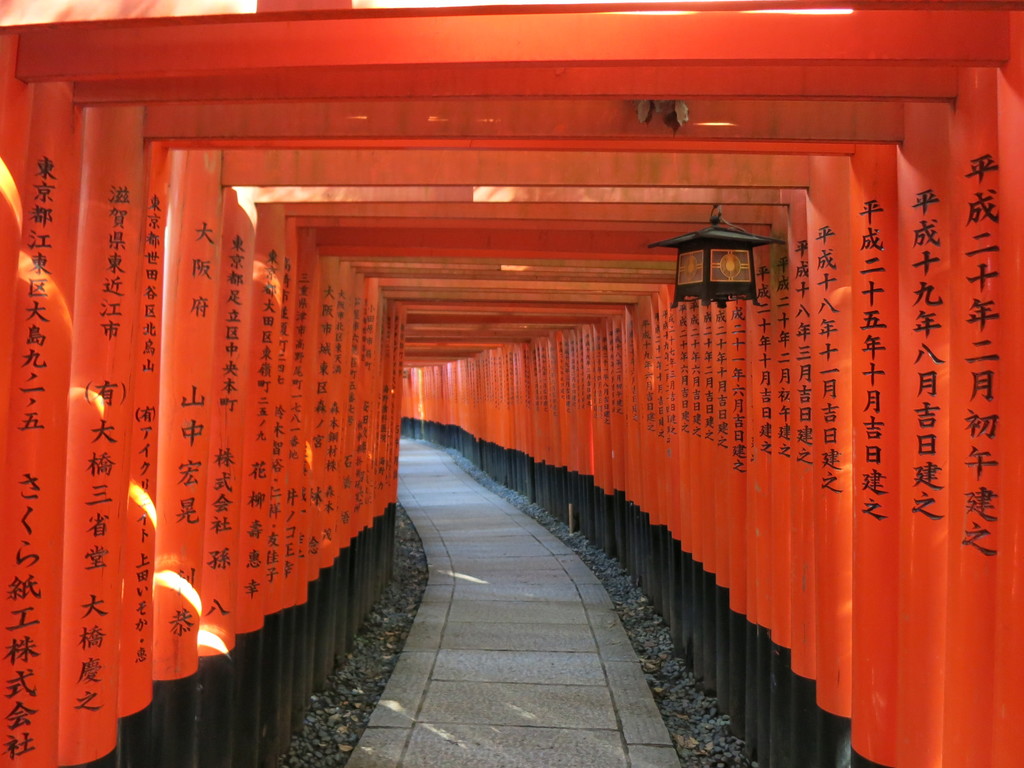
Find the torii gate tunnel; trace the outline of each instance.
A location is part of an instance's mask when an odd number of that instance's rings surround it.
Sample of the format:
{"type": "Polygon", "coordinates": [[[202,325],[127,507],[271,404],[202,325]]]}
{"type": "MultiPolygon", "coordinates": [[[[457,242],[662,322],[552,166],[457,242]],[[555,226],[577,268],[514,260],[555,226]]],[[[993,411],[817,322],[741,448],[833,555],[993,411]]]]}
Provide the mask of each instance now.
{"type": "Polygon", "coordinates": [[[489,472],[565,517],[632,571],[670,624],[678,652],[719,700],[762,768],[834,766],[851,745],[854,765],[908,768],[1017,768],[1024,754],[1024,563],[1021,330],[1024,205],[1024,13],[1021,2],[973,0],[515,3],[289,0],[8,0],[0,6],[0,262],[10,278],[0,325],[0,396],[7,400],[0,564],[0,766],[273,766],[308,697],[344,652],[390,571],[399,432],[457,447],[489,472]],[[715,203],[735,225],[785,242],[759,251],[756,302],[671,306],[676,254],[646,246],[704,226],[715,203]]]}

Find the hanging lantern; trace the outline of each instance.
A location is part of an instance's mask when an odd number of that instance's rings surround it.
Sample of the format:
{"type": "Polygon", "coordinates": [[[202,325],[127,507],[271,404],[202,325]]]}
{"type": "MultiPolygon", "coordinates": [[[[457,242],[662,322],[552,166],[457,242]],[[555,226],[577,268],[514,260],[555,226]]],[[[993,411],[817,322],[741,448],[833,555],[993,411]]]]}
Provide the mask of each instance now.
{"type": "Polygon", "coordinates": [[[730,300],[750,299],[757,303],[753,248],[760,245],[785,242],[776,238],[757,236],[722,220],[720,205],[713,209],[710,226],[698,231],[650,244],[649,247],[676,247],[678,252],[673,308],[682,300],[699,299],[705,307],[713,301],[721,308],[730,300]]]}

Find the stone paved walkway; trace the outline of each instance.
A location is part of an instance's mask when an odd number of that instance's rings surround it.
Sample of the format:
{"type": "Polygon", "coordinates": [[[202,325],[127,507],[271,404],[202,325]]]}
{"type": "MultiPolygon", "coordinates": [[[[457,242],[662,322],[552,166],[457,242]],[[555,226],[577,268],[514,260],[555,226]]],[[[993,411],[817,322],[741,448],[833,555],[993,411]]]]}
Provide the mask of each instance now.
{"type": "Polygon", "coordinates": [[[403,653],[366,730],[347,766],[354,768],[678,768],[679,763],[636,658],[605,591],[590,570],[545,528],[472,480],[443,451],[423,442],[402,440],[399,498],[422,537],[430,571],[428,586],[403,653]]]}

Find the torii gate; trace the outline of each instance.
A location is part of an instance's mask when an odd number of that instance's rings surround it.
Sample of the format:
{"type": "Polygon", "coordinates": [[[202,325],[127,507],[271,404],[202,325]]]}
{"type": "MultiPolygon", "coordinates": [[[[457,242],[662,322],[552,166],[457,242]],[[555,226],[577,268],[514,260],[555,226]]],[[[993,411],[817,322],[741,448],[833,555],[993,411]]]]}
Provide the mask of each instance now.
{"type": "Polygon", "coordinates": [[[58,3],[12,0],[0,11],[0,247],[14,279],[0,331],[8,535],[0,545],[9,621],[0,630],[8,672],[0,766],[113,765],[156,743],[165,765],[269,763],[288,729],[288,718],[350,636],[372,594],[390,516],[398,424],[445,425],[576,489],[553,501],[597,499],[589,525],[624,514],[659,546],[633,557],[701,671],[739,723],[749,703],[744,732],[762,764],[812,764],[795,733],[829,746],[850,727],[855,761],[882,766],[1015,766],[1024,752],[1021,551],[1017,334],[1020,286],[1024,11],[1017,2],[760,0],[539,5],[306,0],[58,3]],[[736,225],[785,239],[758,275],[765,303],[716,312],[668,305],[675,256],[645,246],[704,225],[715,202],[736,225]],[[256,669],[262,642],[278,665],[288,648],[309,648],[308,664],[266,673],[265,688],[297,703],[270,715],[238,680],[223,683],[226,653],[256,669]],[[211,720],[180,733],[159,724],[222,705],[257,708],[250,719],[272,735],[261,740],[237,719],[234,739],[218,739],[211,720]],[[316,623],[346,578],[362,590],[353,605],[316,623]],[[710,628],[679,613],[686,600],[706,607],[710,628]],[[768,690],[772,674],[792,689],[768,690]]]}

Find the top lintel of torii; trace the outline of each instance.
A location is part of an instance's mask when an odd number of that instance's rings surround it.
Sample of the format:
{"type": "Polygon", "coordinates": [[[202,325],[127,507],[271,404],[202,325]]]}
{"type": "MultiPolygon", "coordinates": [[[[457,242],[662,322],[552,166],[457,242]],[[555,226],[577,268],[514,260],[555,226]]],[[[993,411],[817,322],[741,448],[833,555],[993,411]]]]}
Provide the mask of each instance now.
{"type": "Polygon", "coordinates": [[[17,75],[24,81],[68,80],[81,83],[148,78],[230,76],[248,72],[289,70],[297,73],[340,68],[527,66],[738,66],[789,65],[998,66],[1009,57],[1008,11],[1021,3],[991,0],[858,0],[842,3],[801,0],[733,0],[656,3],[497,3],[487,6],[476,0],[161,0],[145,4],[129,0],[8,0],[0,9],[0,26],[20,34],[17,75]]]}

